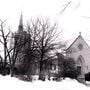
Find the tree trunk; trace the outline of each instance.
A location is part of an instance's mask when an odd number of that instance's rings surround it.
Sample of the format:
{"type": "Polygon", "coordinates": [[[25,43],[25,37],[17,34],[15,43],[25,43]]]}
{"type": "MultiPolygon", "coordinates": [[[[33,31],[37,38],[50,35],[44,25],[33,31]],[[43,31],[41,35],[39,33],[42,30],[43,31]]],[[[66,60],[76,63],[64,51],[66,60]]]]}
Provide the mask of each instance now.
{"type": "Polygon", "coordinates": [[[39,76],[39,80],[42,79],[42,68],[43,64],[42,66],[43,62],[42,64],[43,58],[43,53],[41,56],[40,63],[40,67],[39,76]]]}
{"type": "Polygon", "coordinates": [[[14,69],[12,65],[10,67],[10,73],[12,78],[14,75],[13,69],[14,71],[14,69]]]}
{"type": "Polygon", "coordinates": [[[4,45],[4,66],[2,67],[6,68],[7,59],[6,54],[6,42],[4,45]]]}

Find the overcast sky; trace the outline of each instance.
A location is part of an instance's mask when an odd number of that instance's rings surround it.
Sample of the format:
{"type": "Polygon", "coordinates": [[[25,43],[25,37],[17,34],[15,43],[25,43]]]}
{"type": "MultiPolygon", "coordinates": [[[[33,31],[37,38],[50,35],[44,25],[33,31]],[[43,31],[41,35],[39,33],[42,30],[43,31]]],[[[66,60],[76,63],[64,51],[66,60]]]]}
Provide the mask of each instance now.
{"type": "Polygon", "coordinates": [[[62,35],[64,40],[66,40],[72,38],[79,35],[78,34],[80,31],[84,37],[89,39],[90,41],[90,0],[0,0],[0,19],[5,20],[3,19],[7,19],[7,21],[11,27],[13,29],[11,30],[17,29],[17,26],[19,22],[20,14],[22,11],[23,13],[23,15],[24,23],[32,17],[39,17],[37,16],[47,17],[51,19],[53,21],[57,22],[59,27],[58,28],[59,32],[60,31],[62,27],[63,32],[62,35]]]}

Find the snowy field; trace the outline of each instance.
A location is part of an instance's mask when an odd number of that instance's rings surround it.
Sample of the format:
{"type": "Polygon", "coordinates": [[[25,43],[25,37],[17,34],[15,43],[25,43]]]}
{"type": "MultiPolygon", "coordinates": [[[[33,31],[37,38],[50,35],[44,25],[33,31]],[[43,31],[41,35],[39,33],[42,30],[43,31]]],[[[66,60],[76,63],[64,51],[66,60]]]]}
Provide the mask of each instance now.
{"type": "Polygon", "coordinates": [[[75,80],[68,79],[68,78],[64,80],[60,81],[62,82],[48,81],[44,81],[46,82],[40,81],[26,82],[20,80],[16,78],[7,76],[0,76],[0,90],[90,90],[90,87],[88,86],[82,85],[84,84],[79,83],[75,80]]]}

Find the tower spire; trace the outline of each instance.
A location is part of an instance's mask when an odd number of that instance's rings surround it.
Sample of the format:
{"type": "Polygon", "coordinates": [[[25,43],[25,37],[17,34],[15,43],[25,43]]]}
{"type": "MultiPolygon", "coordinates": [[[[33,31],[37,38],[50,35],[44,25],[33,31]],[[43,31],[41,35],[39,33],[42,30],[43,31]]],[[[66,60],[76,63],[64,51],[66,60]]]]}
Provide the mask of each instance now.
{"type": "Polygon", "coordinates": [[[18,31],[21,32],[23,31],[23,16],[21,11],[20,21],[19,22],[18,31]]]}
{"type": "Polygon", "coordinates": [[[81,32],[79,32],[79,35],[81,35],[81,32]]]}

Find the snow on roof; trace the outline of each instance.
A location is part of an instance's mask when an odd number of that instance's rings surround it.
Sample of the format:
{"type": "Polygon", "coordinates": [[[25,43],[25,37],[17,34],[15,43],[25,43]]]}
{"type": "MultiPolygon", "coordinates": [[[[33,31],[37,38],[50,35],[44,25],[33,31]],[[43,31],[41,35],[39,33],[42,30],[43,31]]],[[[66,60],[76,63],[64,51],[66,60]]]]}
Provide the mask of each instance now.
{"type": "MultiPolygon", "coordinates": [[[[65,40],[66,49],[70,47],[75,41],[79,36],[75,37],[66,41],[65,40]]],[[[85,41],[88,45],[90,48],[90,40],[81,35],[81,36],[85,41]]]]}

